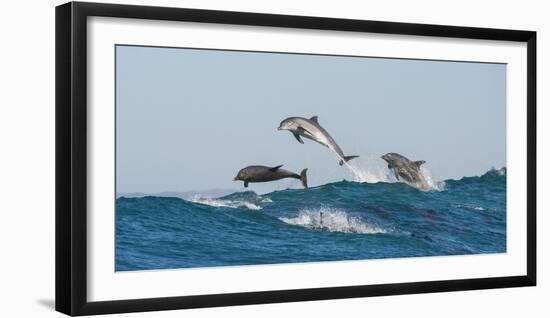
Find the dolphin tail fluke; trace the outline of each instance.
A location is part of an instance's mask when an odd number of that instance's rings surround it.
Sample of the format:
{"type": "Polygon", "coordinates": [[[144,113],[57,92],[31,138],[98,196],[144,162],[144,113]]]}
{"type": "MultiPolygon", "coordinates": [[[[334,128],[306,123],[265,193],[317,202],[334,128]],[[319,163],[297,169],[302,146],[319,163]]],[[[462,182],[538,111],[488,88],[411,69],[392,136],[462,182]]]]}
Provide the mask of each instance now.
{"type": "Polygon", "coordinates": [[[353,156],[345,156],[344,155],[343,160],[340,161],[339,164],[341,166],[345,163],[343,162],[347,162],[355,158],[360,157],[355,155],[353,156]]]}
{"type": "Polygon", "coordinates": [[[307,174],[306,174],[308,169],[306,168],[302,170],[300,174],[300,179],[304,188],[308,188],[307,179],[307,174]]]}

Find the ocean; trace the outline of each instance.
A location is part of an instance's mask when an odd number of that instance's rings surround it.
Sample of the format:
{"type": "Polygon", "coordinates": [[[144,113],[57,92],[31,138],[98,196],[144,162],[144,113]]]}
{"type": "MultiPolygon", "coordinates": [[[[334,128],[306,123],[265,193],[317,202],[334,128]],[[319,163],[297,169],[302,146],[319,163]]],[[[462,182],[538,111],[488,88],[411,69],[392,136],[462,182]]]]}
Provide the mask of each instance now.
{"type": "Polygon", "coordinates": [[[307,189],[289,189],[260,195],[252,191],[238,192],[217,198],[196,198],[185,200],[180,198],[147,196],[134,198],[120,197],[116,199],[116,271],[291,263],[452,255],[459,255],[506,252],[506,173],[503,169],[489,171],[481,176],[463,178],[459,180],[447,180],[430,190],[419,190],[404,183],[392,182],[365,183],[348,181],[335,182],[307,189]]]}

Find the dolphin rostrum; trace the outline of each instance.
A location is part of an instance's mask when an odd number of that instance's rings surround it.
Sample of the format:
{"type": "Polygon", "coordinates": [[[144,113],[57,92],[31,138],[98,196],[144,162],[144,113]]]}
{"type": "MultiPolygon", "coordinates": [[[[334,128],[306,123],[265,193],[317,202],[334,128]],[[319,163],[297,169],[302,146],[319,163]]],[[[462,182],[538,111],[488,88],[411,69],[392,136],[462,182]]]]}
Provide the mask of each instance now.
{"type": "Polygon", "coordinates": [[[335,152],[341,159],[338,165],[342,166],[346,162],[359,156],[345,156],[341,148],[324,128],[320,126],[317,116],[314,116],[309,119],[298,117],[290,117],[283,120],[279,125],[278,130],[287,130],[291,132],[299,143],[304,143],[301,137],[304,137],[319,143],[322,145],[327,147],[335,152]]]}
{"type": "Polygon", "coordinates": [[[234,179],[234,181],[244,181],[244,187],[248,187],[248,183],[261,182],[266,182],[278,180],[285,178],[292,178],[299,179],[304,187],[304,188],[308,188],[307,181],[307,177],[306,173],[308,169],[303,169],[299,175],[290,171],[280,168],[284,165],[279,165],[274,167],[270,167],[257,165],[251,165],[253,166],[248,166],[240,170],[237,175],[234,179]]]}
{"type": "Polygon", "coordinates": [[[421,165],[425,163],[425,160],[415,161],[411,161],[405,157],[399,154],[395,153],[387,153],[380,158],[384,159],[388,164],[388,168],[393,171],[397,180],[401,179],[400,177],[409,183],[420,187],[425,188],[429,187],[420,169],[421,165]]]}

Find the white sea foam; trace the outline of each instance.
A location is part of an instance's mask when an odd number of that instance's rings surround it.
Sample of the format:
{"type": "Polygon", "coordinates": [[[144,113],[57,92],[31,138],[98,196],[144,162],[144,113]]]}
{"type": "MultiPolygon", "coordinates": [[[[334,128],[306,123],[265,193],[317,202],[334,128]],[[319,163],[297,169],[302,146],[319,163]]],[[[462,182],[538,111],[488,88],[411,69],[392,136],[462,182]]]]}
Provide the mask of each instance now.
{"type": "Polygon", "coordinates": [[[344,210],[327,207],[321,207],[314,209],[305,209],[300,211],[297,217],[291,218],[279,217],[280,220],[288,224],[305,227],[311,229],[321,230],[333,232],[355,233],[366,234],[387,233],[387,230],[369,224],[356,217],[350,216],[344,210]]]}
{"type": "Polygon", "coordinates": [[[423,190],[421,187],[417,187],[422,190],[435,191],[444,191],[446,188],[446,183],[443,181],[437,181],[433,180],[432,176],[429,170],[425,167],[421,167],[421,172],[425,180],[425,184],[423,190]]]}
{"type": "Polygon", "coordinates": [[[246,201],[242,200],[229,200],[209,198],[205,198],[195,197],[191,201],[195,203],[216,207],[240,208],[243,208],[253,210],[261,210],[261,207],[253,203],[246,201]]]}
{"type": "Polygon", "coordinates": [[[487,209],[482,207],[476,206],[465,205],[457,204],[458,205],[453,205],[454,208],[463,208],[472,210],[481,211],[486,211],[487,209]]]}

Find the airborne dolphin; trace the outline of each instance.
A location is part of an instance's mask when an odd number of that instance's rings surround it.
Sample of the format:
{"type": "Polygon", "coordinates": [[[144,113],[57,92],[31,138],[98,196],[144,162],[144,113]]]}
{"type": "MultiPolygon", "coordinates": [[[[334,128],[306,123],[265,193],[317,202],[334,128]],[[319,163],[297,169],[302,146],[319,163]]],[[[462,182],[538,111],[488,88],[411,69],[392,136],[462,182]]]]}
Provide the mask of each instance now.
{"type": "Polygon", "coordinates": [[[301,136],[319,143],[336,152],[341,159],[339,163],[341,167],[345,161],[346,162],[359,156],[345,156],[341,148],[324,128],[320,126],[317,116],[314,116],[309,119],[298,117],[290,117],[283,120],[279,125],[278,130],[287,130],[291,132],[299,143],[304,143],[301,136]]]}
{"type": "Polygon", "coordinates": [[[251,165],[253,166],[248,166],[240,170],[237,175],[234,179],[234,181],[244,181],[244,186],[248,188],[248,183],[261,182],[266,182],[278,180],[285,178],[292,178],[299,179],[304,187],[307,188],[307,177],[306,173],[308,169],[303,169],[300,175],[284,169],[281,169],[282,165],[271,167],[256,165],[251,165]]]}
{"type": "Polygon", "coordinates": [[[409,183],[413,184],[420,187],[427,188],[428,186],[426,181],[420,170],[420,166],[426,162],[424,160],[416,161],[411,161],[405,157],[399,154],[395,153],[387,153],[380,158],[384,159],[388,164],[388,168],[393,171],[397,180],[402,178],[409,183]]]}

